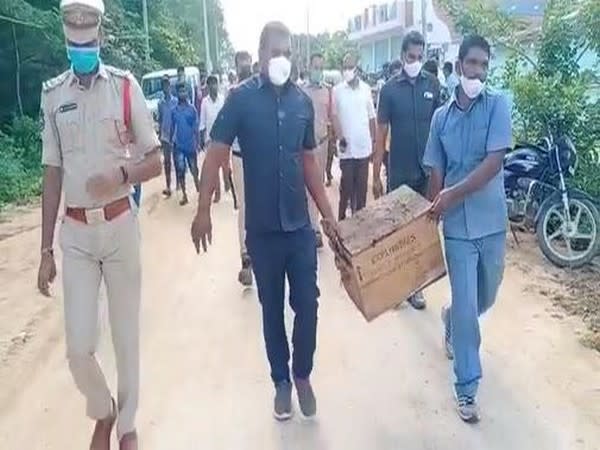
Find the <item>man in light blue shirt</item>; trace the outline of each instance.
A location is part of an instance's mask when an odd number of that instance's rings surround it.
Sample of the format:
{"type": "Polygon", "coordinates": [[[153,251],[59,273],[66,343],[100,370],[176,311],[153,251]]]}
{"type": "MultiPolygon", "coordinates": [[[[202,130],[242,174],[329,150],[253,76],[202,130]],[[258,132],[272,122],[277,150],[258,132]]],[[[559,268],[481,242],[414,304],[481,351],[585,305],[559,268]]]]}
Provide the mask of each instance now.
{"type": "Polygon", "coordinates": [[[163,153],[165,178],[166,182],[166,188],[162,193],[167,197],[171,197],[171,163],[176,164],[173,156],[171,136],[172,112],[177,105],[177,99],[172,96],[169,75],[165,75],[162,80],[163,99],[161,99],[158,105],[158,113],[159,137],[163,153]]]}
{"type": "Polygon", "coordinates": [[[504,267],[507,215],[502,169],[504,154],[512,146],[511,115],[507,99],[503,95],[487,90],[484,83],[487,75],[490,52],[489,42],[479,36],[468,36],[462,43],[459,52],[459,63],[461,70],[460,84],[451,99],[434,113],[423,165],[431,169],[429,194],[433,201],[431,216],[436,219],[442,218],[447,264],[452,293],[452,306],[443,308],[442,315],[445,327],[446,352],[449,358],[454,358],[455,386],[458,413],[465,422],[474,423],[480,419],[476,396],[481,373],[479,350],[481,340],[478,317],[492,306],[502,279],[504,267]]]}

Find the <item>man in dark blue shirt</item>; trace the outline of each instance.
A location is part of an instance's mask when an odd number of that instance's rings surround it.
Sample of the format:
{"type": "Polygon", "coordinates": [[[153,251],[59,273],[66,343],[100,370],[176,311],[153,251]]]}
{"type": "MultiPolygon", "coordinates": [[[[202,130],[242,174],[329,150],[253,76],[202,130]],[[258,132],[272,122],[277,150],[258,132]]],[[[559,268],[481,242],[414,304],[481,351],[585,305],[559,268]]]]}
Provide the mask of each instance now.
{"type": "Polygon", "coordinates": [[[189,168],[193,178],[197,191],[199,191],[199,183],[198,174],[197,155],[199,120],[197,111],[193,105],[189,102],[186,88],[184,83],[177,83],[178,101],[178,105],[172,110],[171,131],[171,141],[173,141],[176,164],[177,181],[182,191],[182,199],[180,203],[182,206],[188,203],[186,188],[185,184],[186,164],[189,168]]]}
{"type": "MultiPolygon", "coordinates": [[[[378,140],[373,162],[373,190],[376,198],[383,194],[383,188],[380,177],[380,170],[383,159],[387,156],[389,160],[386,170],[387,190],[392,191],[405,184],[425,197],[428,183],[426,172],[423,167],[422,160],[429,133],[431,119],[435,110],[440,104],[440,93],[439,80],[421,68],[425,50],[425,40],[418,31],[411,31],[404,37],[402,45],[402,56],[403,66],[401,72],[389,80],[381,90],[378,105],[378,140]],[[385,153],[388,133],[391,127],[391,141],[388,155],[385,153]]],[[[420,310],[427,306],[422,293],[418,292],[407,300],[414,308],[420,310]]]]}
{"type": "Polygon", "coordinates": [[[316,415],[316,401],[309,379],[313,366],[313,357],[316,345],[317,303],[318,296],[316,238],[310,222],[307,205],[306,188],[310,192],[324,219],[324,230],[330,239],[335,238],[337,226],[322,181],[321,171],[313,151],[316,146],[314,131],[314,110],[309,97],[290,80],[291,39],[289,30],[281,23],[274,22],[266,25],[261,35],[259,53],[260,73],[242,83],[231,92],[212,129],[211,141],[202,170],[198,211],[192,226],[192,237],[198,253],[201,243],[206,252],[206,241],[211,242],[210,200],[218,180],[218,168],[230,155],[230,145],[238,138],[243,163],[246,210],[246,241],[255,274],[263,316],[263,330],[272,379],[275,385],[274,415],[279,421],[292,417],[291,397],[292,389],[289,366],[290,356],[284,321],[284,289],[286,275],[288,280],[291,306],[295,313],[292,370],[301,410],[306,417],[316,415]]]}

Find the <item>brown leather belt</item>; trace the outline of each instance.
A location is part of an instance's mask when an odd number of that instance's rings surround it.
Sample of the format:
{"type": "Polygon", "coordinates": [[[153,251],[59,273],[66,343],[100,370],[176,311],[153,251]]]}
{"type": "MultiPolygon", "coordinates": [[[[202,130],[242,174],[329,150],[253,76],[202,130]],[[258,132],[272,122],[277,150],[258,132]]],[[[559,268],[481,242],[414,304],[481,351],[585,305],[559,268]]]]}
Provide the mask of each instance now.
{"type": "Polygon", "coordinates": [[[85,224],[92,224],[112,221],[127,211],[131,208],[128,196],[124,197],[109,204],[103,207],[94,209],[78,208],[66,207],[66,216],[72,219],[85,224]]]}

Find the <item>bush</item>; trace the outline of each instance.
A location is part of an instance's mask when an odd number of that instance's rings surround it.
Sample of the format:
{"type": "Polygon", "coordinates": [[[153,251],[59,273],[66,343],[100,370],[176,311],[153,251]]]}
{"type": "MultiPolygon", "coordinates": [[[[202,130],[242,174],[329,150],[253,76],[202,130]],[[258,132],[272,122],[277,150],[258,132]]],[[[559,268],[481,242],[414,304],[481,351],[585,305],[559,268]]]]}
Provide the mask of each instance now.
{"type": "Polygon", "coordinates": [[[32,119],[28,117],[15,119],[5,134],[0,131],[0,174],[1,178],[0,187],[0,207],[10,203],[23,203],[40,194],[41,190],[41,144],[38,124],[32,119]]]}

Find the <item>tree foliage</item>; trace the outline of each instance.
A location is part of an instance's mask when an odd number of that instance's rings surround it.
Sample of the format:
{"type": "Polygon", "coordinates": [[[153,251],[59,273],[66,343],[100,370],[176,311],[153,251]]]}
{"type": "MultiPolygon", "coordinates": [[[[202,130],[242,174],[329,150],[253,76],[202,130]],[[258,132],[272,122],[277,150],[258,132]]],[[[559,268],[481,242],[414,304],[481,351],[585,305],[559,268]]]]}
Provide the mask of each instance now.
{"type": "MultiPolygon", "coordinates": [[[[130,70],[139,77],[147,70],[176,66],[180,64],[195,65],[204,58],[204,26],[201,0],[148,0],[150,31],[150,60],[146,59],[145,42],[142,13],[140,0],[105,0],[106,12],[103,24],[103,35],[102,58],[106,63],[130,70]]],[[[32,116],[37,115],[41,85],[43,81],[57,75],[67,68],[64,40],[58,8],[60,0],[1,0],[0,5],[0,72],[3,82],[0,86],[0,123],[7,123],[17,112],[16,76],[19,71],[24,112],[32,116]],[[16,63],[16,49],[20,55],[20,68],[16,63]]],[[[206,0],[209,17],[209,38],[213,66],[219,66],[214,58],[217,52],[224,58],[231,57],[231,46],[224,26],[223,13],[219,0],[206,0]]]]}
{"type": "Polygon", "coordinates": [[[459,30],[462,34],[477,33],[487,37],[497,48],[501,48],[509,54],[500,79],[502,86],[513,94],[514,104],[514,131],[518,140],[535,141],[549,131],[556,135],[567,134],[573,138],[581,158],[576,181],[584,189],[596,196],[600,196],[600,101],[598,91],[598,62],[594,70],[581,68],[582,57],[594,52],[600,51],[600,3],[596,0],[548,0],[541,23],[516,18],[501,12],[490,1],[474,0],[442,0],[459,30]]]}
{"type": "MultiPolygon", "coordinates": [[[[0,0],[0,112],[0,204],[22,200],[36,194],[40,187],[40,163],[41,145],[37,120],[42,82],[59,74],[68,67],[59,8],[60,0],[0,0]]],[[[106,11],[102,28],[102,60],[109,64],[130,70],[139,77],[146,71],[183,65],[196,65],[205,59],[203,10],[201,0],[148,0],[149,14],[150,58],[146,58],[146,44],[144,32],[141,0],[105,0],[106,11]]],[[[215,56],[219,53],[221,61],[230,58],[232,53],[227,33],[224,27],[223,14],[219,0],[207,0],[209,41],[213,67],[220,65],[215,56]]]]}
{"type": "MultiPolygon", "coordinates": [[[[325,62],[326,69],[336,69],[340,68],[342,59],[345,54],[349,52],[357,52],[357,48],[355,44],[348,40],[346,31],[338,31],[333,33],[323,33],[316,35],[309,35],[310,43],[310,53],[319,53],[323,54],[325,62]]],[[[306,34],[294,34],[292,37],[292,46],[296,59],[297,63],[301,70],[308,68],[309,64],[307,60],[307,50],[308,40],[306,34]]]]}

